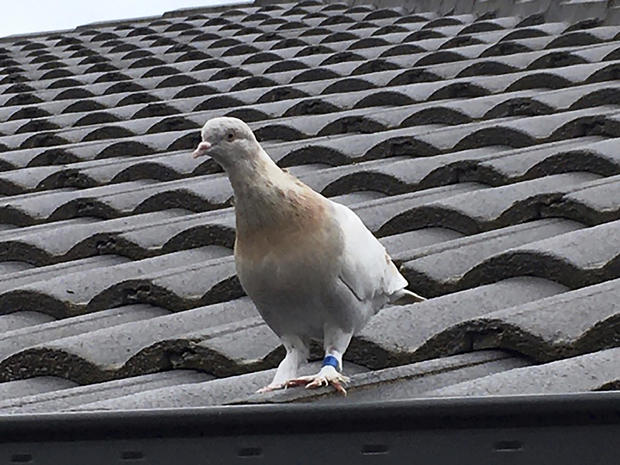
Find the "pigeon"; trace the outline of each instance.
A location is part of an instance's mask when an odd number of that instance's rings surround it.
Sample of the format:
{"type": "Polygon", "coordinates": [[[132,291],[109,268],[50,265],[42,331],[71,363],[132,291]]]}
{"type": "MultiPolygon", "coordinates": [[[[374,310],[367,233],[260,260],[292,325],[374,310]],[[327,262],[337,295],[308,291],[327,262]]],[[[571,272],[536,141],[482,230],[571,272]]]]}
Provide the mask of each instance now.
{"type": "Polygon", "coordinates": [[[342,374],[342,358],[354,334],[360,331],[372,316],[388,303],[404,304],[419,302],[426,299],[406,289],[408,283],[398,270],[385,249],[352,210],[321,195],[278,166],[263,149],[250,128],[240,118],[218,117],[206,121],[201,132],[202,140],[193,153],[194,158],[208,155],[224,169],[233,188],[236,225],[234,255],[237,274],[243,289],[252,300],[263,319],[280,339],[286,351],[271,383],[258,391],[265,392],[295,386],[314,388],[330,385],[345,395],[348,378],[342,374]],[[325,358],[317,375],[297,377],[298,368],[309,358],[309,343],[311,339],[323,340],[325,358]]]}

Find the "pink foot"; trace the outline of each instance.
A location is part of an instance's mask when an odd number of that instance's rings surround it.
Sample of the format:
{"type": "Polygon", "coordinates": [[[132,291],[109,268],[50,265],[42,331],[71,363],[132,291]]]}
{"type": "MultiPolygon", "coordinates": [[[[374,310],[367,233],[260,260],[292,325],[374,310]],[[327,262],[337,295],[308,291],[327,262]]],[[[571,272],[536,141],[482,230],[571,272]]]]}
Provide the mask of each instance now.
{"type": "Polygon", "coordinates": [[[295,387],[305,385],[306,389],[314,389],[326,386],[331,385],[340,393],[344,396],[346,396],[347,392],[343,385],[349,382],[349,378],[341,374],[332,366],[324,366],[317,375],[306,376],[290,380],[286,383],[286,387],[295,387]]]}

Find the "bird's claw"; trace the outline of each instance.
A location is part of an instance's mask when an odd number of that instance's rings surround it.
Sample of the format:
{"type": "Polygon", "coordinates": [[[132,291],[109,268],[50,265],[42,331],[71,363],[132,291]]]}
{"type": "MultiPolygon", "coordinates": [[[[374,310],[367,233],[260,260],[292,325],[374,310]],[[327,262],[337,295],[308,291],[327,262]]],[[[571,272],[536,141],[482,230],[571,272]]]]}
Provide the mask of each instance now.
{"type": "Polygon", "coordinates": [[[286,382],[285,384],[285,388],[292,387],[297,387],[307,385],[310,381],[305,379],[305,377],[301,377],[303,378],[292,379],[286,382]]]}
{"type": "Polygon", "coordinates": [[[286,383],[286,387],[295,387],[305,385],[305,389],[314,389],[331,385],[342,395],[346,397],[347,393],[344,385],[350,381],[348,377],[336,372],[336,375],[327,375],[319,373],[319,374],[312,376],[306,376],[290,380],[286,383]]]}
{"type": "Polygon", "coordinates": [[[347,392],[343,385],[344,382],[348,381],[348,378],[344,377],[342,381],[338,379],[334,379],[330,380],[324,377],[317,377],[311,382],[306,385],[306,389],[313,389],[325,386],[332,385],[338,392],[344,396],[346,396],[347,392]]]}

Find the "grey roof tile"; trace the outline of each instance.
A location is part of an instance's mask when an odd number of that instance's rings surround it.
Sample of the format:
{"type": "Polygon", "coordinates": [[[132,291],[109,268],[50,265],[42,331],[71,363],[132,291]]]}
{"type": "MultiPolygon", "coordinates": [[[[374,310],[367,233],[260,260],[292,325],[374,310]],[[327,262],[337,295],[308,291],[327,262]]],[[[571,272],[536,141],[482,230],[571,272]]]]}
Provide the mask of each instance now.
{"type": "MultiPolygon", "coordinates": [[[[495,294],[497,288],[484,286],[468,291],[452,294],[428,302],[437,305],[428,314],[415,308],[405,308],[379,314],[358,337],[360,354],[354,354],[361,359],[368,356],[367,352],[373,355],[380,354],[378,366],[398,365],[408,361],[422,360],[436,355],[473,350],[496,348],[509,349],[529,356],[537,361],[548,361],[613,347],[617,344],[618,331],[613,321],[617,318],[619,309],[615,298],[619,283],[615,280],[565,293],[560,285],[537,280],[537,278],[518,278],[522,284],[524,292],[537,292],[538,294],[517,297],[531,302],[506,301],[506,292],[495,294]],[[415,330],[403,325],[403,321],[415,322],[415,330]],[[442,306],[449,301],[450,312],[446,312],[442,306]],[[453,312],[455,302],[459,302],[459,312],[453,312]],[[390,334],[394,339],[385,338],[384,334],[390,334]],[[504,309],[497,310],[498,305],[504,305],[504,309]],[[496,303],[495,299],[501,299],[501,303],[496,303]]],[[[497,283],[504,286],[511,281],[497,283]]]]}
{"type": "MultiPolygon", "coordinates": [[[[578,172],[548,176],[544,178],[464,193],[404,210],[384,224],[378,233],[382,235],[396,233],[411,229],[415,226],[448,225],[460,231],[471,234],[530,220],[547,217],[562,216],[583,221],[583,218],[572,214],[572,208],[562,208],[568,206],[561,200],[566,196],[585,188],[582,197],[586,202],[586,196],[592,196],[598,192],[614,192],[616,182],[613,176],[601,180],[589,173],[578,172]],[[559,203],[547,213],[546,205],[559,203]]],[[[591,210],[589,215],[593,223],[599,223],[618,214],[618,206],[616,200],[608,199],[601,205],[600,218],[598,211],[591,210]]],[[[591,203],[587,206],[594,209],[597,204],[591,203]]]]}
{"type": "MultiPolygon", "coordinates": [[[[108,400],[103,400],[81,405],[72,410],[110,410],[123,409],[195,407],[224,404],[251,396],[259,388],[265,385],[273,375],[276,369],[271,369],[198,383],[188,384],[180,384],[173,386],[153,389],[108,400]]],[[[319,366],[319,362],[314,362],[302,367],[301,374],[309,374],[315,372],[319,366]]],[[[347,372],[351,374],[364,373],[366,369],[347,363],[347,372]]]]}
{"type": "MultiPolygon", "coordinates": [[[[395,260],[402,262],[401,271],[409,281],[425,291],[427,295],[439,295],[459,289],[467,288],[467,273],[484,273],[487,283],[494,276],[485,268],[490,260],[507,250],[542,239],[582,229],[582,224],[562,219],[545,219],[520,224],[460,238],[430,246],[418,248],[408,251],[401,251],[394,256],[395,260]]],[[[518,275],[529,274],[520,269],[518,275]]],[[[498,275],[496,280],[502,279],[498,275]]]]}
{"type": "Polygon", "coordinates": [[[476,349],[489,347],[498,348],[514,349],[539,361],[550,361],[617,346],[620,330],[617,321],[620,314],[620,306],[617,300],[620,280],[616,279],[503,310],[493,312],[461,324],[461,329],[465,329],[470,334],[475,334],[471,345],[476,349]]]}
{"type": "Polygon", "coordinates": [[[609,221],[616,219],[618,215],[620,192],[620,177],[617,175],[608,177],[584,186],[580,189],[565,195],[555,204],[550,205],[550,209],[556,212],[560,210],[568,211],[573,210],[575,213],[570,216],[577,217],[577,214],[584,221],[592,223],[597,223],[602,220],[609,221]]]}
{"type": "Polygon", "coordinates": [[[50,192],[37,192],[15,196],[10,200],[0,201],[0,222],[28,225],[46,221],[72,218],[78,216],[90,216],[110,218],[166,208],[188,208],[199,211],[228,206],[232,195],[228,182],[223,176],[219,175],[209,183],[199,177],[190,180],[172,181],[156,183],[151,180],[138,180],[77,190],[69,188],[63,188],[50,192]],[[179,197],[188,195],[194,197],[193,201],[185,203],[179,201],[179,197]]]}
{"type": "Polygon", "coordinates": [[[435,224],[409,224],[410,227],[398,231],[382,232],[386,223],[389,223],[395,217],[399,217],[405,212],[433,202],[443,198],[447,198],[464,193],[480,190],[484,190],[485,186],[474,183],[461,183],[459,184],[439,187],[411,193],[396,195],[361,203],[352,207],[364,222],[370,230],[381,236],[420,228],[426,226],[438,226],[435,224]]]}
{"type": "Polygon", "coordinates": [[[21,228],[20,233],[13,233],[9,235],[0,236],[0,256],[6,259],[19,259],[40,265],[95,255],[101,253],[114,253],[134,258],[142,258],[148,255],[148,251],[133,242],[123,242],[119,235],[123,232],[129,232],[144,227],[184,217],[183,212],[176,210],[167,210],[160,212],[149,213],[130,217],[97,222],[87,221],[78,224],[76,220],[68,220],[49,223],[49,228],[41,231],[41,225],[21,228]]]}
{"type": "Polygon", "coordinates": [[[620,349],[616,348],[596,352],[532,367],[518,368],[450,386],[444,387],[427,392],[426,396],[473,396],[522,394],[543,394],[592,391],[606,389],[617,389],[620,376],[620,367],[617,363],[620,349]]]}
{"type": "MultiPolygon", "coordinates": [[[[371,401],[378,399],[406,399],[424,396],[426,392],[441,387],[454,385],[476,379],[530,365],[525,359],[500,351],[480,351],[470,353],[445,357],[352,375],[351,380],[347,387],[347,402],[371,401]]],[[[314,390],[294,390],[278,391],[264,395],[253,395],[236,398],[230,403],[237,404],[260,403],[301,402],[313,402],[329,404],[338,404],[343,400],[327,387],[314,390]]]]}
{"type": "MultiPolygon", "coordinates": [[[[258,317],[255,309],[246,298],[204,308],[200,307],[177,314],[158,316],[141,320],[126,322],[113,326],[57,339],[57,335],[52,334],[51,340],[27,347],[4,359],[0,364],[4,380],[52,374],[77,381],[82,384],[138,375],[173,368],[197,368],[220,375],[232,371],[245,371],[235,360],[226,360],[225,356],[208,348],[212,339],[215,343],[228,333],[238,334],[247,329],[265,325],[258,317]]],[[[270,342],[277,347],[277,338],[273,335],[270,342]]],[[[246,341],[240,340],[237,342],[248,346],[246,341]]],[[[264,342],[259,340],[257,350],[264,342]]]]}
{"type": "MultiPolygon", "coordinates": [[[[460,323],[482,317],[487,314],[527,302],[534,301],[565,291],[567,287],[539,278],[514,278],[496,283],[438,297],[418,305],[388,308],[378,313],[354,340],[346,356],[357,364],[362,361],[370,367],[375,369],[406,364],[422,360],[474,350],[478,348],[475,344],[477,333],[460,327],[460,323]]],[[[494,348],[491,343],[485,348],[494,348]]],[[[485,333],[480,329],[479,334],[485,333]]]]}
{"type": "Polygon", "coordinates": [[[137,392],[151,392],[172,385],[190,386],[194,383],[199,383],[212,378],[207,373],[186,370],[169,371],[110,381],[84,386],[78,386],[74,387],[74,383],[63,379],[48,377],[39,377],[28,380],[1,383],[6,386],[15,386],[14,390],[19,390],[18,399],[12,399],[6,396],[0,404],[0,410],[3,414],[12,413],[38,413],[58,411],[71,409],[78,405],[125,397],[137,392]],[[36,385],[28,389],[21,387],[26,383],[33,383],[42,384],[48,380],[52,380],[51,387],[55,389],[41,389],[37,392],[36,385]]]}
{"type": "Polygon", "coordinates": [[[620,221],[613,221],[608,223],[564,233],[559,235],[509,249],[488,259],[468,272],[463,278],[461,284],[465,286],[474,282],[478,284],[512,276],[525,274],[544,277],[560,282],[570,287],[575,288],[619,277],[619,263],[620,237],[618,233],[620,221]],[[511,263],[510,272],[505,266],[511,263]]]}
{"type": "Polygon", "coordinates": [[[615,139],[600,139],[596,136],[585,136],[567,140],[542,144],[534,148],[518,149],[513,151],[500,153],[499,156],[491,156],[479,163],[473,170],[488,172],[477,176],[485,176],[489,184],[498,184],[505,180],[515,180],[540,177],[549,174],[572,171],[587,171],[598,174],[609,175],[615,174],[620,167],[620,160],[613,150],[615,139]]]}
{"type": "MultiPolygon", "coordinates": [[[[34,267],[12,273],[5,274],[0,282],[0,288],[2,292],[10,294],[17,289],[26,287],[30,284],[34,284],[58,277],[59,274],[81,273],[91,271],[95,271],[99,268],[116,266],[121,264],[125,264],[129,261],[122,257],[111,255],[105,256],[97,256],[68,262],[64,262],[46,266],[34,267]]],[[[3,308],[5,312],[12,312],[16,309],[9,304],[3,308]]],[[[12,296],[18,299],[25,298],[25,303],[29,299],[25,296],[16,297],[21,293],[18,291],[12,296]]],[[[17,304],[19,310],[26,310],[8,296],[9,301],[13,304],[17,304]]],[[[39,310],[37,304],[34,302],[35,307],[33,311],[39,310]]]]}
{"type": "Polygon", "coordinates": [[[91,332],[111,326],[116,326],[127,322],[153,318],[168,314],[167,310],[147,305],[138,304],[109,309],[80,316],[61,319],[56,321],[47,322],[29,326],[21,329],[13,328],[9,331],[3,333],[2,341],[0,343],[0,355],[3,359],[28,347],[53,340],[91,332]]]}
{"type": "Polygon", "coordinates": [[[55,320],[52,316],[38,312],[30,312],[25,311],[21,312],[17,312],[12,314],[8,314],[0,316],[0,331],[4,334],[10,331],[25,327],[43,324],[55,320]]]}
{"type": "Polygon", "coordinates": [[[6,309],[39,310],[57,317],[63,317],[133,302],[138,298],[145,303],[158,299],[175,308],[186,307],[189,302],[201,297],[195,291],[201,288],[209,295],[209,290],[231,276],[234,267],[230,255],[231,250],[218,246],[208,246],[203,248],[177,252],[134,262],[122,260],[115,256],[96,257],[74,261],[84,269],[77,268],[72,262],[37,268],[40,278],[35,280],[31,271],[18,273],[3,282],[3,291],[0,295],[0,306],[6,309]],[[191,287],[198,279],[199,269],[215,268],[220,272],[203,281],[200,287],[191,287]],[[58,270],[64,267],[73,272],[58,277],[58,270]],[[176,275],[190,276],[186,280],[176,275]]]}
{"type": "Polygon", "coordinates": [[[75,387],[76,383],[62,378],[54,377],[39,377],[31,379],[21,380],[0,384],[0,391],[3,401],[9,401],[13,399],[20,399],[27,396],[34,396],[52,392],[63,391],[75,387]]]}

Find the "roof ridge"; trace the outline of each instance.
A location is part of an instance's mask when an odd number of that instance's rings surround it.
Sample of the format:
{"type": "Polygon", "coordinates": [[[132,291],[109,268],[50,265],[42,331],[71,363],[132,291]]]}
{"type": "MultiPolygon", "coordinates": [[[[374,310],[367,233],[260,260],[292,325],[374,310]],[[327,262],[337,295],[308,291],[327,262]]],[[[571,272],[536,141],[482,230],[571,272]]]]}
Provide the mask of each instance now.
{"type": "MultiPolygon", "coordinates": [[[[379,8],[400,9],[408,13],[417,13],[433,11],[442,16],[451,15],[473,14],[480,20],[506,16],[519,16],[524,19],[538,17],[542,21],[563,21],[573,24],[589,24],[593,24],[597,21],[602,24],[613,25],[620,25],[620,6],[606,0],[593,0],[586,2],[568,2],[561,0],[533,0],[517,2],[508,2],[500,0],[472,0],[468,1],[450,0],[443,0],[439,2],[435,0],[355,0],[346,2],[349,7],[367,5],[379,8]]],[[[254,4],[263,5],[277,3],[282,3],[277,0],[256,0],[254,4]]],[[[323,3],[330,4],[345,3],[341,0],[319,0],[323,3]]]]}

